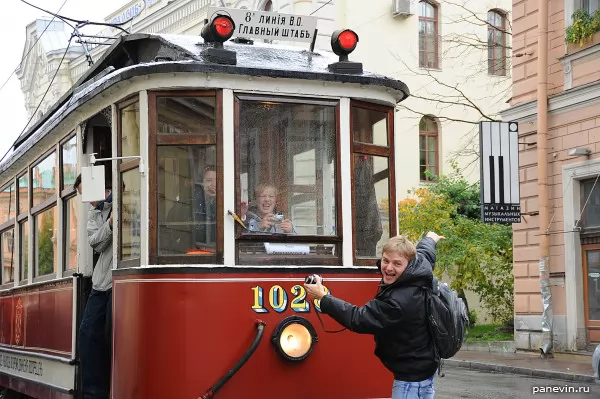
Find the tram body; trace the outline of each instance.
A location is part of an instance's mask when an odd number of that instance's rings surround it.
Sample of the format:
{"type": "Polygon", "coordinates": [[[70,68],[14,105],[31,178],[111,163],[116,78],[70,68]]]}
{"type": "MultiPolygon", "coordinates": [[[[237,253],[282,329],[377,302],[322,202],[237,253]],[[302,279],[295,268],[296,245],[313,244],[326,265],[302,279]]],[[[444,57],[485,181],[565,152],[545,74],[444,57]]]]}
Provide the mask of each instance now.
{"type": "Polygon", "coordinates": [[[394,108],[409,95],[405,83],[362,71],[337,70],[338,58],[327,53],[258,43],[225,43],[226,57],[209,58],[200,37],[140,34],[121,37],[95,66],[18,142],[15,151],[0,167],[1,201],[14,204],[15,210],[1,226],[3,269],[0,296],[0,385],[9,394],[37,398],[78,398],[81,394],[77,347],[78,327],[85,303],[93,259],[85,231],[88,206],[71,186],[73,177],[84,168],[101,165],[112,178],[114,215],[113,248],[113,349],[111,397],[116,399],[193,398],[340,398],[389,398],[393,377],[373,355],[373,337],[345,331],[308,299],[302,285],[306,276],[317,272],[333,294],[358,305],[367,302],[376,293],[380,279],[375,262],[385,240],[396,233],[394,149],[394,108]],[[253,189],[266,178],[278,184],[278,205],[293,219],[295,234],[251,233],[241,219],[245,202],[254,203],[253,189]],[[185,198],[191,197],[196,185],[192,178],[198,170],[207,170],[210,163],[216,171],[216,216],[210,245],[179,249],[183,240],[173,236],[180,233],[197,244],[196,227],[189,227],[195,211],[185,198]],[[293,317],[311,330],[311,350],[305,358],[294,361],[281,354],[281,324],[293,317]],[[376,214],[375,233],[363,219],[376,214]],[[362,248],[373,233],[378,241],[369,248],[362,248]],[[222,379],[242,359],[246,361],[228,378],[222,379]],[[170,218],[179,205],[185,217],[170,218]],[[90,163],[90,155],[110,161],[90,163]],[[376,213],[365,208],[377,200],[376,213]],[[13,261],[7,274],[7,255],[13,261]]]}

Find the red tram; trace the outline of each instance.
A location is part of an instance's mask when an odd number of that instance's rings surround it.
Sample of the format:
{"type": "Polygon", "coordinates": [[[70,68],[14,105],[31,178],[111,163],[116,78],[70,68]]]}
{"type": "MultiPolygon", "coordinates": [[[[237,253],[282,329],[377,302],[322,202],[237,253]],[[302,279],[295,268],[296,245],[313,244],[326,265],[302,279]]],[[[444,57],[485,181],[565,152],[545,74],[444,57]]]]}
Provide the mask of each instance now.
{"type": "MultiPolygon", "coordinates": [[[[302,284],[306,275],[320,273],[331,293],[355,303],[364,303],[374,295],[380,280],[375,262],[386,239],[396,234],[395,105],[410,95],[404,82],[363,71],[362,64],[347,61],[359,38],[351,31],[336,32],[331,42],[337,55],[243,40],[227,41],[232,33],[212,19],[201,37],[140,34],[122,36],[108,51],[41,120],[16,143],[14,152],[0,167],[1,206],[8,211],[0,227],[2,274],[0,285],[0,384],[4,397],[65,398],[80,397],[77,344],[78,325],[85,302],[85,277],[91,274],[92,254],[86,236],[87,205],[72,187],[75,175],[89,167],[99,167],[112,177],[114,227],[112,399],[281,398],[334,398],[357,399],[389,397],[393,378],[374,357],[372,336],[337,331],[341,326],[320,312],[318,302],[308,301],[302,284]],[[252,223],[253,217],[268,214],[275,224],[252,223]]],[[[93,183],[84,176],[84,193],[93,183]]]]}

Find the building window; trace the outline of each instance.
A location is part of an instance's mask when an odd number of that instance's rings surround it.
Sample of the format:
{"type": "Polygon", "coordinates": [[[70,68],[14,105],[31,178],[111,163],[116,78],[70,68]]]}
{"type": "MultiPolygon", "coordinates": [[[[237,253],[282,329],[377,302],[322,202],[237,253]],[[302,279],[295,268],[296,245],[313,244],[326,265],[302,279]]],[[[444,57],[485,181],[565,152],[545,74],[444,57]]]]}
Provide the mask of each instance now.
{"type": "Polygon", "coordinates": [[[433,176],[438,176],[438,125],[434,118],[430,116],[424,116],[421,120],[419,126],[419,147],[420,151],[419,162],[419,173],[421,181],[430,181],[433,176]]]}
{"type": "Polygon", "coordinates": [[[269,0],[264,4],[263,9],[264,11],[271,12],[273,9],[273,5],[271,0],[269,0]]]}
{"type": "Polygon", "coordinates": [[[426,1],[421,1],[419,4],[419,63],[420,67],[429,68],[439,68],[438,33],[438,6],[426,1]]]}
{"type": "Polygon", "coordinates": [[[600,9],[600,0],[575,0],[575,9],[581,9],[587,11],[590,15],[594,13],[596,10],[600,9]]]}
{"type": "Polygon", "coordinates": [[[582,228],[587,232],[595,232],[600,231],[600,181],[597,179],[590,179],[592,180],[582,181],[581,186],[581,209],[583,210],[581,224],[582,228]]]}
{"type": "Polygon", "coordinates": [[[493,75],[502,76],[506,76],[506,19],[504,14],[496,10],[489,11],[487,20],[488,24],[488,74],[493,75]]]}

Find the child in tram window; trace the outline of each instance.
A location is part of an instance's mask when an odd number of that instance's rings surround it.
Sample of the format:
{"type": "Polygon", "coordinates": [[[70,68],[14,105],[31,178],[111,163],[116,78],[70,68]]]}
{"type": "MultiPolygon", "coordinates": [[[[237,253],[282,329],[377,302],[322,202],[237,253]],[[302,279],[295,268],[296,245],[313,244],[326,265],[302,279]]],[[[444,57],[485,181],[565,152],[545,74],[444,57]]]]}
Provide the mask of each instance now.
{"type": "Polygon", "coordinates": [[[248,208],[246,216],[248,230],[252,232],[261,233],[277,233],[296,234],[295,229],[290,219],[286,218],[283,214],[276,209],[276,204],[278,192],[277,188],[273,184],[267,183],[260,183],[255,190],[255,204],[248,208]]]}

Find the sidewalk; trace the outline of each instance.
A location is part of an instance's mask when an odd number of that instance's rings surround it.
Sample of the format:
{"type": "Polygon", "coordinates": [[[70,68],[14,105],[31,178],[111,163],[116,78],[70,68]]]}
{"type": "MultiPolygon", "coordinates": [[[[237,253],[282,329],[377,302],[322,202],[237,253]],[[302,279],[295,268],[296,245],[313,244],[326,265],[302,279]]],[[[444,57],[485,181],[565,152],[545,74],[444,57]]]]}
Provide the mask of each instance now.
{"type": "Polygon", "coordinates": [[[553,358],[549,359],[542,359],[538,354],[516,353],[501,353],[466,351],[460,351],[453,359],[444,360],[444,367],[460,367],[474,370],[489,371],[512,374],[519,374],[534,377],[572,381],[594,383],[594,377],[591,360],[591,355],[588,362],[581,360],[570,360],[553,358]]]}

